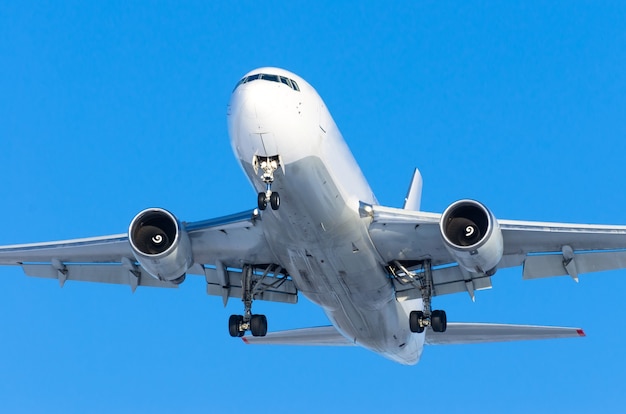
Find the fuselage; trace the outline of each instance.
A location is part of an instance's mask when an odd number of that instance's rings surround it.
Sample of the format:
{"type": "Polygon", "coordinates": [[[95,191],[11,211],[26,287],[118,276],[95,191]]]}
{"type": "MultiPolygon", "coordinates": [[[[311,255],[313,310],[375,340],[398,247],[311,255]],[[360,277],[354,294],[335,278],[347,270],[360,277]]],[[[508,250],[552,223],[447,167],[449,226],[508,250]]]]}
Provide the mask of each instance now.
{"type": "Polygon", "coordinates": [[[398,362],[411,365],[418,361],[423,348],[424,335],[409,331],[408,312],[421,308],[421,300],[399,302],[383,263],[369,236],[366,222],[359,214],[360,202],[378,204],[373,193],[324,103],[313,87],[297,75],[278,68],[260,68],[245,75],[233,92],[228,108],[228,126],[232,147],[245,173],[256,190],[263,193],[267,185],[260,179],[255,160],[271,157],[281,160],[271,189],[280,194],[280,209],[263,211],[265,236],[279,264],[287,270],[301,293],[323,308],[333,325],[351,341],[398,362]]]}

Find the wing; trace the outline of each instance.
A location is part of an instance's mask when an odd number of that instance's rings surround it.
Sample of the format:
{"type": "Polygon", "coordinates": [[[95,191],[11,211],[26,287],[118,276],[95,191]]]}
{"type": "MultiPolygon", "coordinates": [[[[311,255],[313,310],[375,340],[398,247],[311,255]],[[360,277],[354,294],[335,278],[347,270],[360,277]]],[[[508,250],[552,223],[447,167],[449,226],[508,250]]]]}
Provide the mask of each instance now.
{"type": "MultiPolygon", "coordinates": [[[[504,252],[498,268],[523,266],[523,278],[528,279],[568,275],[577,280],[579,274],[615,269],[626,268],[626,226],[584,225],[574,224],[504,220],[498,220],[502,232],[504,252]]],[[[458,266],[454,258],[446,248],[439,227],[442,214],[412,211],[386,207],[361,205],[361,215],[370,219],[369,232],[374,244],[387,263],[402,262],[408,265],[429,259],[433,267],[433,281],[436,295],[467,291],[473,297],[474,291],[491,287],[490,275],[471,273],[458,266]]],[[[402,281],[402,273],[396,279],[398,292],[408,297],[415,297],[415,289],[402,281]]]]}
{"type": "MultiPolygon", "coordinates": [[[[265,264],[266,271],[255,276],[264,281],[257,285],[258,292],[257,299],[296,302],[297,292],[293,283],[272,264],[276,261],[265,240],[262,221],[254,209],[240,213],[208,220],[182,224],[188,233],[194,262],[188,273],[204,275],[207,281],[207,293],[229,297],[241,294],[241,272],[245,265],[265,264]]],[[[166,287],[177,287],[177,283],[153,278],[136,262],[127,234],[42,243],[5,246],[0,247],[0,265],[20,265],[28,276],[57,278],[62,286],[68,280],[87,281],[130,285],[133,291],[139,286],[166,287]]]]}
{"type": "MultiPolygon", "coordinates": [[[[586,336],[580,328],[521,325],[471,323],[448,323],[446,332],[442,333],[435,332],[430,329],[425,331],[425,345],[466,344],[534,340],[539,339],[573,338],[586,336]]],[[[247,344],[288,345],[323,346],[346,346],[355,345],[355,343],[344,337],[332,326],[324,326],[322,327],[306,328],[268,333],[265,337],[258,337],[250,336],[241,338],[247,344]]]]}

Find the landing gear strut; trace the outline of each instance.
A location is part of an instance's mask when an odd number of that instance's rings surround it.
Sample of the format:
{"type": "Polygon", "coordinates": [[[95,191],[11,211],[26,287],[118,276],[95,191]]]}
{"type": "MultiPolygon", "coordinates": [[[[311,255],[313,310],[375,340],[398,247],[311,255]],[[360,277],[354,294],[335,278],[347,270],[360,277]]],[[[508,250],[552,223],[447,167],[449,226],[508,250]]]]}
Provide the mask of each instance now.
{"type": "Polygon", "coordinates": [[[263,172],[261,179],[266,185],[266,191],[258,193],[258,206],[259,210],[265,210],[269,201],[272,210],[277,210],[280,205],[280,198],[278,193],[271,190],[271,186],[274,180],[274,173],[280,165],[280,156],[264,157],[254,157],[253,164],[256,173],[260,167],[263,172]]]}
{"type": "Polygon", "coordinates": [[[409,316],[409,327],[412,332],[417,333],[422,333],[428,325],[435,332],[445,332],[447,328],[447,319],[446,312],[442,310],[432,310],[431,302],[433,294],[432,270],[430,260],[423,261],[423,272],[418,273],[410,271],[397,261],[389,268],[395,278],[403,283],[410,283],[420,290],[423,301],[423,311],[412,311],[409,316]]]}
{"type": "Polygon", "coordinates": [[[244,315],[231,315],[228,322],[229,332],[231,337],[240,337],[244,336],[245,332],[249,330],[253,336],[265,336],[267,332],[267,319],[265,315],[255,314],[251,311],[254,293],[254,287],[252,282],[253,268],[250,266],[244,266],[242,276],[242,283],[243,291],[242,300],[244,303],[244,315]]]}

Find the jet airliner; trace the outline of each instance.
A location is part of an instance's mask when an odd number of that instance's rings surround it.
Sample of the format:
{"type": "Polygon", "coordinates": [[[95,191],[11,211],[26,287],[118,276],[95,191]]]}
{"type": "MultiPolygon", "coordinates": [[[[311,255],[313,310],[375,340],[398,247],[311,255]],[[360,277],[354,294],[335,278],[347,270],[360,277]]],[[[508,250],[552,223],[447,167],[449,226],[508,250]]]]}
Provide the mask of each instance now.
{"type": "Polygon", "coordinates": [[[626,267],[626,226],[590,225],[500,220],[483,203],[465,198],[453,203],[441,214],[420,211],[422,177],[416,169],[402,209],[380,205],[321,98],[312,86],[296,74],[282,69],[267,67],[248,72],[236,85],[227,108],[228,131],[234,153],[255,191],[254,208],[233,215],[186,223],[164,208],[146,208],[132,219],[127,233],[81,239],[0,247],[0,264],[21,266],[27,275],[57,279],[61,285],[70,280],[130,285],[132,291],[141,286],[176,288],[190,275],[205,277],[208,294],[220,296],[225,305],[230,297],[242,300],[243,312],[228,319],[228,334],[249,344],[361,346],[397,362],[408,365],[418,363],[425,345],[456,344],[585,336],[580,328],[448,322],[445,310],[432,309],[434,296],[465,292],[473,299],[476,291],[489,288],[498,269],[521,266],[524,280],[565,275],[577,281],[580,274],[626,267]],[[330,320],[330,325],[269,332],[267,317],[251,310],[256,299],[296,304],[300,294],[321,307],[330,320]]]}

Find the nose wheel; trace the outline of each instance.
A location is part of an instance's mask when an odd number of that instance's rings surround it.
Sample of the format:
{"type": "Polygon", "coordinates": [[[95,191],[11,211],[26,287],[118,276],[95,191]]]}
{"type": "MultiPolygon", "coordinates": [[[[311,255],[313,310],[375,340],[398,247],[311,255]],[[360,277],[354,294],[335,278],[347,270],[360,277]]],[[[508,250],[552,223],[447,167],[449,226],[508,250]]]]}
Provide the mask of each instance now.
{"type": "Polygon", "coordinates": [[[256,174],[260,170],[262,170],[261,179],[266,185],[266,191],[258,193],[258,197],[257,201],[259,210],[266,210],[268,202],[273,210],[277,210],[280,205],[280,197],[278,193],[272,191],[271,187],[274,180],[274,173],[280,166],[281,168],[280,156],[276,155],[277,156],[263,157],[259,157],[255,156],[253,160],[253,165],[256,174]]]}
{"type": "Polygon", "coordinates": [[[270,205],[273,210],[277,210],[280,205],[280,197],[278,193],[268,190],[267,192],[259,192],[257,202],[258,200],[258,206],[259,210],[264,210],[267,208],[268,200],[270,205]],[[269,196],[267,195],[269,191],[269,196]]]}

